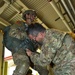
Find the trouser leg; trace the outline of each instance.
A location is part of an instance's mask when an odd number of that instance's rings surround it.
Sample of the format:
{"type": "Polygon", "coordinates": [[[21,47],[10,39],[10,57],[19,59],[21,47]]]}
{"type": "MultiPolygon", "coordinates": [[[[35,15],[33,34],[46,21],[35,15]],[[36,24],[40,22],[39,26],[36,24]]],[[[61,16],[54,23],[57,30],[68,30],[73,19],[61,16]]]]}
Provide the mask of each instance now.
{"type": "Polygon", "coordinates": [[[14,75],[26,75],[28,70],[29,70],[29,65],[26,63],[22,63],[22,65],[20,65],[16,66],[16,68],[13,74],[14,75]]]}
{"type": "Polygon", "coordinates": [[[39,74],[42,75],[48,75],[49,72],[46,67],[38,66],[40,65],[35,65],[34,68],[37,72],[38,71],[39,74]]]}
{"type": "Polygon", "coordinates": [[[29,64],[29,59],[27,55],[25,55],[25,53],[21,51],[20,51],[17,53],[13,54],[14,65],[15,64],[16,65],[16,69],[14,70],[13,75],[26,75],[28,70],[29,70],[30,62],[29,64]]]}

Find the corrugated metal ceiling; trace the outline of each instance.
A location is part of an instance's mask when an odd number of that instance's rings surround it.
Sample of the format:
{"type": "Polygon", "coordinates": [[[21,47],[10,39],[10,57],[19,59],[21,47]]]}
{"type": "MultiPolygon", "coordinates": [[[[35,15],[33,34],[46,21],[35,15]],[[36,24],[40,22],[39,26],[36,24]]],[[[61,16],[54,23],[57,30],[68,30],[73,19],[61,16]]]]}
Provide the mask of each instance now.
{"type": "MultiPolygon", "coordinates": [[[[22,0],[22,1],[28,8],[36,10],[37,13],[39,18],[41,19],[43,23],[45,23],[48,27],[53,28],[54,28],[67,31],[68,30],[64,24],[57,14],[53,8],[47,0],[32,0],[34,1],[30,0],[22,0]],[[58,20],[55,19],[59,18],[58,20]]],[[[61,6],[61,4],[59,9],[61,9],[62,13],[66,13],[65,12],[61,6]]],[[[69,18],[67,21],[70,22],[69,18]]],[[[67,14],[66,17],[67,19],[67,14]]],[[[57,0],[56,2],[58,2],[57,0]]],[[[65,16],[64,15],[64,17],[65,17],[65,16]]]]}
{"type": "MultiPolygon", "coordinates": [[[[0,24],[1,23],[0,25],[4,23],[1,22],[5,22],[3,21],[8,22],[5,24],[12,24],[16,22],[18,20],[23,20],[22,17],[22,12],[27,9],[32,9],[36,10],[37,14],[37,17],[42,21],[39,21],[39,22],[44,24],[50,28],[54,28],[65,31],[69,31],[69,30],[65,25],[62,20],[64,19],[62,19],[61,19],[50,3],[51,2],[49,2],[46,0],[13,0],[14,1],[12,3],[9,1],[12,1],[12,0],[8,0],[4,0],[6,5],[7,6],[3,8],[2,6],[0,9],[4,12],[1,12],[0,16],[1,20],[0,24]],[[3,9],[4,10],[1,9],[2,7],[3,9]]],[[[55,3],[57,6],[59,10],[63,16],[64,17],[66,18],[63,18],[67,20],[66,22],[67,22],[69,27],[72,29],[73,27],[71,26],[73,26],[66,12],[62,6],[60,2],[62,0],[51,0],[56,2],[55,3]]]]}

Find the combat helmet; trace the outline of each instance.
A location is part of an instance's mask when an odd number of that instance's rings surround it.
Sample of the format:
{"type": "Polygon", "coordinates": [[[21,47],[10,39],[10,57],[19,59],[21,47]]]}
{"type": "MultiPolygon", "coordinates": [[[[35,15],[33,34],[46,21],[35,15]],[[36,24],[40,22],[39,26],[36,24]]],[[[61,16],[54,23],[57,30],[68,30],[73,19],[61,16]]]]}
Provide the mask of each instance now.
{"type": "Polygon", "coordinates": [[[27,10],[23,13],[22,17],[25,21],[26,19],[26,14],[30,15],[28,14],[30,14],[35,16],[36,18],[36,14],[37,15],[35,10],[31,9],[28,10],[27,10]]]}

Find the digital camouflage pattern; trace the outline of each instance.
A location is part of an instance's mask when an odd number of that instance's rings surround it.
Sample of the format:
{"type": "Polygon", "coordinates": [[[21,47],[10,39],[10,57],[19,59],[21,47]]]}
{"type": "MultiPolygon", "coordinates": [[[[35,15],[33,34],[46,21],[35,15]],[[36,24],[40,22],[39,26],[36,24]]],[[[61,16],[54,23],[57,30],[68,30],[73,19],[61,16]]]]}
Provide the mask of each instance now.
{"type": "MultiPolygon", "coordinates": [[[[26,49],[27,47],[32,48],[33,51],[35,49],[30,45],[34,43],[29,43],[28,39],[27,41],[26,38],[27,37],[26,30],[28,29],[28,25],[27,24],[23,22],[18,22],[20,23],[16,24],[6,27],[4,37],[4,41],[3,42],[6,47],[12,52],[12,56],[13,56],[14,63],[16,66],[15,71],[14,69],[13,75],[26,75],[28,70],[29,70],[30,65],[32,68],[34,66],[34,69],[38,71],[40,74],[41,75],[48,75],[48,70],[46,68],[39,66],[37,66],[32,65],[32,63],[30,59],[27,55],[26,53],[26,49]]],[[[35,47],[36,49],[36,44],[35,47]]]]}
{"type": "Polygon", "coordinates": [[[26,75],[27,71],[29,70],[30,62],[28,57],[25,52],[26,51],[20,50],[19,51],[19,46],[27,36],[26,31],[28,27],[29,26],[25,23],[20,21],[19,23],[15,23],[14,25],[11,25],[5,28],[4,33],[4,41],[3,39],[4,46],[6,46],[12,53],[13,58],[15,66],[16,64],[17,66],[15,70],[14,69],[13,75],[22,75],[22,74],[26,75]]]}
{"type": "Polygon", "coordinates": [[[28,25],[24,22],[20,21],[20,22],[10,26],[9,36],[20,39],[20,40],[24,40],[27,35],[26,34],[26,30],[28,29],[28,25]]]}
{"type": "Polygon", "coordinates": [[[24,22],[20,21],[19,23],[15,23],[14,25],[11,25],[5,28],[4,32],[4,36],[3,43],[10,51],[15,51],[16,49],[20,44],[27,36],[26,31],[28,27],[28,25],[24,22]]]}
{"type": "Polygon", "coordinates": [[[30,62],[28,56],[27,56],[25,51],[23,50],[18,50],[18,52],[14,53],[13,56],[14,64],[17,65],[15,71],[14,69],[13,75],[26,75],[27,71],[29,70],[30,62]]]}
{"type": "MultiPolygon", "coordinates": [[[[20,50],[17,52],[13,54],[13,56],[14,64],[17,65],[15,71],[14,69],[13,75],[26,75],[26,74],[29,69],[30,64],[32,67],[32,63],[31,65],[30,60],[25,51],[21,49],[22,50],[20,50]]],[[[48,71],[46,68],[47,67],[43,67],[38,65],[34,65],[34,69],[39,72],[40,75],[48,75],[49,72],[48,71]]]]}
{"type": "Polygon", "coordinates": [[[72,38],[70,35],[64,32],[59,31],[54,29],[49,29],[47,30],[46,31],[46,35],[43,41],[43,45],[42,45],[40,54],[33,53],[31,56],[31,60],[33,61],[35,65],[38,65],[45,66],[51,63],[52,61],[55,65],[54,69],[53,67],[54,75],[75,75],[75,40],[73,39],[72,38]]]}

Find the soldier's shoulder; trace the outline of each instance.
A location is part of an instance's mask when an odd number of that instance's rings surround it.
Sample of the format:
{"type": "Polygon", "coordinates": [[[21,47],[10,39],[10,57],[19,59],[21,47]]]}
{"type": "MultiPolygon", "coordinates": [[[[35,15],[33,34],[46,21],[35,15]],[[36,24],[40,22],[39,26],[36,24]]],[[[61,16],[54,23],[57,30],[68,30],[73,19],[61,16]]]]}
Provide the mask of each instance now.
{"type": "Polygon", "coordinates": [[[22,21],[19,20],[15,22],[16,23],[14,24],[19,26],[25,24],[25,23],[26,22],[22,21]]]}
{"type": "Polygon", "coordinates": [[[25,23],[22,21],[17,21],[9,27],[12,29],[14,28],[15,29],[19,27],[23,27],[25,23]]]}
{"type": "Polygon", "coordinates": [[[56,34],[65,34],[66,32],[56,29],[50,28],[52,29],[47,29],[46,31],[47,33],[56,34]]]}

